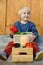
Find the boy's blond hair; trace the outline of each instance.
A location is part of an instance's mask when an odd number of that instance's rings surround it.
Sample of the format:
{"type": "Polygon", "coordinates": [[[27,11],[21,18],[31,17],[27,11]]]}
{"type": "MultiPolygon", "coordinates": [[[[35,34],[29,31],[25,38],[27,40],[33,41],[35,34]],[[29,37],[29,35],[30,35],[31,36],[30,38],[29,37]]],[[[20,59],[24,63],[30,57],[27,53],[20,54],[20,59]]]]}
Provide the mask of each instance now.
{"type": "Polygon", "coordinates": [[[24,7],[20,9],[18,13],[20,15],[21,15],[23,11],[27,11],[30,12],[30,8],[28,7],[24,7]]]}

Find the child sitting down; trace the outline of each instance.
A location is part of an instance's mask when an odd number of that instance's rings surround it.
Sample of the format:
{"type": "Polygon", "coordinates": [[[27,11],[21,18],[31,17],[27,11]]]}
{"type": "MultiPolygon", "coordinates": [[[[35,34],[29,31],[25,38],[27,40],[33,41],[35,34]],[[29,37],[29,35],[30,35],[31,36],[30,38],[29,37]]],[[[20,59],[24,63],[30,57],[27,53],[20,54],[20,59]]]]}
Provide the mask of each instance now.
{"type": "MultiPolygon", "coordinates": [[[[33,49],[34,59],[37,60],[41,60],[43,57],[43,52],[41,51],[39,51],[38,44],[37,46],[36,39],[38,39],[38,35],[39,37],[35,24],[29,20],[30,18],[30,9],[27,7],[23,7],[23,8],[19,10],[19,14],[20,20],[15,22],[12,29],[12,26],[10,29],[10,35],[13,39],[13,36],[11,36],[18,32],[32,32],[33,33],[29,38],[32,42],[33,40],[32,44],[33,42],[33,47],[34,51],[33,49]],[[35,47],[34,48],[34,46],[35,46],[35,47]]],[[[0,53],[0,59],[4,61],[6,61],[9,57],[12,51],[12,46],[13,48],[15,43],[12,41],[8,43],[8,44],[2,53],[0,53]]]]}

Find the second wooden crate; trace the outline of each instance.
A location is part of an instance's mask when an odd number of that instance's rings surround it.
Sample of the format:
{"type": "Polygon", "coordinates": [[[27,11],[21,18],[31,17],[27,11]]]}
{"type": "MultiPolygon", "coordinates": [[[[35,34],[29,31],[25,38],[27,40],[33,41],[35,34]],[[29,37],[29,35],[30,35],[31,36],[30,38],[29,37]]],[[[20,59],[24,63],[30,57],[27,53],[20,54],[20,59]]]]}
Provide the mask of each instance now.
{"type": "Polygon", "coordinates": [[[14,47],[12,48],[12,62],[32,62],[33,61],[33,48],[14,48],[14,47]],[[20,53],[23,53],[23,54],[20,54],[20,53]],[[26,53],[24,54],[24,53],[26,53]]]}

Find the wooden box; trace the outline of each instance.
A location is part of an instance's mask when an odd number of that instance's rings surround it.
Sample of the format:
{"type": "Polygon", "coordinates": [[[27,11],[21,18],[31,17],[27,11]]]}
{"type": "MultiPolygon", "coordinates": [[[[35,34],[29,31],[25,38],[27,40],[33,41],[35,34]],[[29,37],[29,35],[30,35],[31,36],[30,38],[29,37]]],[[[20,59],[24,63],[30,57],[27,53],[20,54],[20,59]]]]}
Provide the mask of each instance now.
{"type": "MultiPolygon", "coordinates": [[[[24,44],[26,44],[24,43],[32,40],[29,40],[29,37],[34,33],[30,32],[20,32],[23,34],[18,34],[13,35],[13,41],[14,43],[18,43],[22,44],[20,43],[24,44]],[[26,33],[24,34],[22,33],[26,33]]],[[[19,31],[18,33],[20,33],[19,31]]]]}
{"type": "Polygon", "coordinates": [[[32,62],[33,60],[33,48],[14,48],[13,46],[12,51],[12,62],[32,62]],[[26,53],[24,54],[19,54],[21,53],[26,53]]]}

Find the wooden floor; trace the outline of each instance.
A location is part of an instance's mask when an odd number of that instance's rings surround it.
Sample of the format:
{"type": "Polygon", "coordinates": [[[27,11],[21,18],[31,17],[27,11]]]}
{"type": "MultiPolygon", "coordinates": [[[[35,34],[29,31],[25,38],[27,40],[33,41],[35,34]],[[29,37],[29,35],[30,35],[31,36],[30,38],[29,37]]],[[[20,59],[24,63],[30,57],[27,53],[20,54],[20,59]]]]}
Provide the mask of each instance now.
{"type": "Polygon", "coordinates": [[[0,65],[43,65],[43,63],[39,61],[39,62],[34,61],[36,62],[26,63],[18,63],[6,62],[0,62],[0,65]]]}

